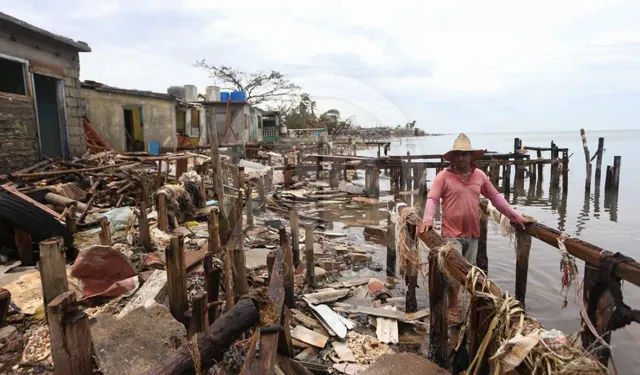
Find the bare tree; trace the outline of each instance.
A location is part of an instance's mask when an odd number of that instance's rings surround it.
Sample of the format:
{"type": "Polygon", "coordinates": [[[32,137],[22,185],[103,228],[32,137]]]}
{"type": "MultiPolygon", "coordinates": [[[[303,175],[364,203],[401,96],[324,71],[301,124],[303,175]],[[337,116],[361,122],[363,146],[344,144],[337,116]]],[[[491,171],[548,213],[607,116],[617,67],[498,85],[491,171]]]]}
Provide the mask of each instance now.
{"type": "Polygon", "coordinates": [[[276,71],[248,73],[225,65],[217,66],[207,64],[205,59],[196,63],[196,65],[209,71],[210,78],[214,79],[217,83],[223,85],[222,89],[227,90],[233,90],[246,92],[247,96],[247,102],[253,105],[269,102],[278,101],[287,97],[294,96],[300,87],[295,84],[285,77],[285,75],[276,71]]]}

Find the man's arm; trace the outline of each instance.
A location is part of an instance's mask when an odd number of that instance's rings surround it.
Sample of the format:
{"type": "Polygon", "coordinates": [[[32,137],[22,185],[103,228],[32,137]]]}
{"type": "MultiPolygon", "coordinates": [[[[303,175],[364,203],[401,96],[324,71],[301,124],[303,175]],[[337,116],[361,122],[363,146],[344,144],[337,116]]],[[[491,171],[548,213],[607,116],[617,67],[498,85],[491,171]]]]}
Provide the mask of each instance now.
{"type": "Polygon", "coordinates": [[[444,185],[441,173],[437,175],[432,184],[428,194],[424,212],[423,223],[433,224],[436,209],[441,197],[443,193],[443,187],[444,185]]]}
{"type": "Polygon", "coordinates": [[[523,220],[523,215],[516,211],[496,189],[485,174],[483,177],[483,183],[481,188],[481,192],[486,198],[490,200],[494,207],[502,214],[507,217],[510,221],[519,223],[523,220]]]}

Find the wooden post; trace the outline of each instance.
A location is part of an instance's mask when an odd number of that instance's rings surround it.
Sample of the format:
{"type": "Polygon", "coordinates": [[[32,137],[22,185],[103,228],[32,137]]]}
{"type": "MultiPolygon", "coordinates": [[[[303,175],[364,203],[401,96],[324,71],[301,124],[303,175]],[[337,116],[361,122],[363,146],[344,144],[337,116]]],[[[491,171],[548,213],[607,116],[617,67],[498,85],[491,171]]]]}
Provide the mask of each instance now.
{"type": "Polygon", "coordinates": [[[247,214],[247,225],[250,229],[254,227],[253,206],[253,200],[252,196],[253,192],[253,187],[251,183],[249,183],[247,189],[246,216],[247,214]]]}
{"type": "Polygon", "coordinates": [[[14,228],[14,237],[19,256],[23,266],[30,266],[35,265],[35,260],[33,248],[33,244],[32,239],[30,234],[18,228],[14,228]]]}
{"type": "Polygon", "coordinates": [[[488,262],[487,247],[488,225],[487,213],[486,212],[487,202],[482,200],[481,205],[481,209],[482,211],[480,219],[480,236],[478,240],[478,250],[476,258],[476,263],[477,267],[481,269],[488,275],[488,262]]]}
{"type": "Polygon", "coordinates": [[[185,323],[185,314],[188,308],[186,270],[184,252],[184,239],[182,235],[172,235],[170,245],[165,250],[169,300],[171,312],[175,319],[181,322],[185,323]]]}
{"type": "Polygon", "coordinates": [[[180,159],[176,160],[176,169],[175,167],[176,174],[175,178],[177,182],[185,172],[187,172],[188,166],[188,159],[180,159]]]}
{"type": "Polygon", "coordinates": [[[218,315],[218,306],[214,304],[217,303],[219,298],[220,282],[220,278],[221,272],[220,268],[213,266],[212,257],[213,259],[211,252],[208,252],[203,259],[203,263],[205,283],[205,291],[207,296],[208,308],[208,314],[209,323],[213,323],[216,319],[218,315]]]}
{"type": "MultiPolygon", "coordinates": [[[[544,165],[540,163],[538,165],[537,178],[540,180],[542,180],[543,176],[543,171],[544,165]]],[[[541,150],[537,150],[537,157],[538,159],[542,159],[542,152],[541,150]]]]}
{"type": "Polygon", "coordinates": [[[531,235],[525,231],[517,228],[516,233],[516,273],[515,280],[516,278],[515,293],[516,299],[519,300],[523,307],[525,307],[525,300],[526,294],[529,259],[531,244],[531,235]]]}
{"type": "Polygon", "coordinates": [[[518,137],[514,138],[514,153],[518,153],[520,151],[521,147],[521,141],[518,137]]]}
{"type": "Polygon", "coordinates": [[[612,183],[612,188],[613,188],[617,191],[619,187],[620,172],[621,162],[621,156],[614,156],[613,174],[612,183]]]}
{"type": "Polygon", "coordinates": [[[275,251],[271,251],[267,256],[267,263],[268,279],[268,283],[266,284],[269,284],[272,278],[273,267],[275,260],[276,255],[275,251]]]}
{"type": "Polygon", "coordinates": [[[608,165],[606,170],[605,183],[605,190],[607,190],[611,189],[612,185],[613,175],[613,170],[612,166],[608,165]]]}
{"type": "Polygon", "coordinates": [[[332,164],[329,173],[329,178],[330,188],[335,189],[339,188],[339,184],[340,170],[336,165],[332,164]]]}
{"type": "Polygon", "coordinates": [[[258,180],[258,191],[260,204],[259,211],[263,214],[266,210],[266,202],[265,189],[264,176],[260,176],[258,180]]]}
{"type": "MultiPolygon", "coordinates": [[[[235,251],[234,256],[233,254],[235,277],[234,281],[236,298],[238,300],[244,295],[248,292],[248,284],[246,274],[246,261],[244,249],[244,237],[242,233],[242,212],[241,210],[237,213],[239,214],[238,219],[234,226],[234,235],[236,246],[234,247],[235,251]]],[[[240,189],[238,199],[242,201],[243,197],[242,190],[240,189]]],[[[231,215],[229,216],[233,217],[235,216],[231,215]]]]}
{"type": "Polygon", "coordinates": [[[299,222],[297,213],[294,208],[290,208],[289,210],[290,218],[291,232],[292,244],[292,248],[293,264],[296,269],[300,261],[299,238],[299,222]]]}
{"type": "Polygon", "coordinates": [[[430,359],[438,365],[443,366],[447,363],[448,326],[447,322],[448,314],[447,300],[448,288],[444,275],[439,268],[437,252],[431,251],[428,258],[429,264],[428,286],[429,290],[430,322],[430,330],[428,340],[430,359]]]}
{"type": "Polygon", "coordinates": [[[167,195],[163,192],[158,192],[156,195],[157,205],[156,209],[158,217],[157,224],[158,229],[168,234],[169,229],[168,216],[166,204],[167,195]]]}
{"type": "Polygon", "coordinates": [[[141,200],[139,204],[139,211],[138,218],[140,239],[145,250],[149,251],[153,249],[151,239],[149,226],[147,209],[145,200],[141,200]]]}
{"type": "Polygon", "coordinates": [[[295,308],[294,287],[294,276],[293,257],[291,249],[288,241],[285,227],[279,227],[280,244],[284,251],[283,278],[283,283],[285,295],[285,305],[290,308],[295,308]]]}
{"type": "MultiPolygon", "coordinates": [[[[569,164],[569,160],[568,151],[563,151],[563,157],[562,162],[563,168],[562,172],[563,176],[563,191],[566,191],[568,188],[568,180],[569,164]]],[[[599,178],[599,176],[597,180],[598,180],[597,184],[599,185],[599,178]]]]}
{"type": "Polygon", "coordinates": [[[8,311],[9,306],[11,301],[11,294],[8,289],[0,288],[0,327],[3,327],[5,325],[5,321],[8,311]]]}
{"type": "Polygon", "coordinates": [[[584,129],[580,129],[580,132],[585,156],[586,164],[586,171],[585,190],[590,190],[591,184],[592,169],[592,165],[591,161],[590,154],[588,147],[586,136],[584,129]]]}
{"type": "Polygon", "coordinates": [[[86,313],[78,309],[75,293],[68,291],[59,295],[47,305],[47,310],[51,348],[51,353],[54,364],[54,375],[91,375],[93,371],[92,350],[92,343],[89,324],[89,319],[86,313]]]}
{"type": "MultiPolygon", "coordinates": [[[[405,311],[408,313],[417,312],[417,304],[416,291],[418,280],[418,265],[413,263],[410,259],[406,270],[405,271],[405,283],[407,287],[406,296],[405,311]]],[[[416,226],[411,224],[407,223],[406,228],[406,243],[400,246],[407,246],[406,253],[413,254],[410,258],[417,259],[419,249],[418,247],[416,226]]]]}
{"type": "Polygon", "coordinates": [[[218,140],[217,121],[215,111],[215,109],[207,109],[205,113],[206,117],[207,128],[209,136],[210,148],[211,155],[212,177],[214,184],[214,197],[218,202],[222,214],[225,215],[224,210],[224,191],[221,164],[219,154],[218,140]]]}
{"type": "Polygon", "coordinates": [[[387,249],[386,260],[387,276],[395,277],[396,268],[396,252],[395,225],[392,221],[391,211],[394,209],[395,203],[392,201],[387,202],[387,207],[389,212],[387,218],[387,249]]]}
{"type": "Polygon", "coordinates": [[[233,262],[233,255],[231,250],[228,247],[224,246],[222,248],[222,252],[224,259],[224,282],[226,302],[225,305],[225,310],[228,311],[235,305],[234,281],[233,262]]]}
{"type": "Polygon", "coordinates": [[[73,234],[77,231],[77,215],[76,217],[77,202],[75,201],[67,205],[67,211],[65,216],[65,220],[66,226],[69,232],[73,234]]]}
{"type": "Polygon", "coordinates": [[[62,237],[56,237],[40,242],[40,261],[39,268],[41,279],[44,304],[46,306],[55,298],[59,295],[69,290],[68,285],[66,267],[64,241],[62,237]]]}
{"type": "Polygon", "coordinates": [[[221,247],[219,227],[219,209],[213,208],[210,212],[208,222],[208,235],[209,233],[208,242],[208,251],[212,254],[219,254],[221,247]]]}
{"type": "Polygon", "coordinates": [[[303,157],[302,155],[302,151],[298,151],[296,154],[298,175],[298,182],[303,181],[305,177],[305,175],[304,166],[302,161],[303,157]]]}
{"type": "MultiPolygon", "coordinates": [[[[470,358],[475,358],[476,355],[486,334],[490,327],[492,312],[492,304],[490,300],[484,297],[472,296],[471,302],[472,306],[470,328],[469,332],[470,350],[469,352],[470,358]]],[[[488,361],[489,356],[494,352],[491,349],[491,342],[490,346],[486,348],[484,354],[480,360],[479,370],[476,374],[483,375],[488,375],[490,372],[490,367],[488,361]]]]}
{"type": "MultiPolygon", "coordinates": [[[[204,178],[201,177],[201,181],[199,190],[200,196],[200,203],[199,208],[203,209],[204,208],[206,207],[207,199],[207,197],[205,185],[204,178]]],[[[145,202],[147,201],[143,199],[145,202]]]]}
{"type": "MultiPolygon", "coordinates": [[[[609,344],[611,340],[611,332],[607,330],[609,322],[614,310],[615,306],[611,293],[608,290],[603,292],[598,298],[594,311],[589,311],[589,304],[594,285],[598,282],[600,270],[595,266],[585,261],[585,266],[583,286],[583,302],[589,318],[597,333],[605,342],[609,344]]],[[[594,347],[602,347],[601,343],[595,343],[596,339],[587,326],[585,326],[584,317],[582,321],[583,328],[581,334],[581,340],[584,348],[594,349],[594,347]]],[[[602,348],[595,352],[602,364],[607,366],[610,353],[607,349],[602,348]]]]}
{"type": "Polygon", "coordinates": [[[595,177],[597,181],[600,181],[601,175],[602,164],[604,148],[604,137],[599,137],[598,140],[598,145],[596,162],[596,166],[595,177]]]}
{"type": "Polygon", "coordinates": [[[315,269],[314,248],[314,243],[313,236],[314,226],[308,223],[304,225],[305,233],[305,252],[306,270],[306,274],[307,284],[312,288],[316,287],[315,269]]]}
{"type": "Polygon", "coordinates": [[[110,223],[109,219],[105,216],[102,216],[99,221],[101,228],[100,237],[100,241],[102,245],[107,246],[111,246],[112,244],[112,239],[111,234],[110,223]]]}
{"type": "Polygon", "coordinates": [[[195,334],[203,332],[208,328],[209,324],[208,312],[207,305],[207,294],[203,292],[198,292],[192,299],[192,310],[189,311],[189,320],[187,338],[191,339],[195,334]]]}

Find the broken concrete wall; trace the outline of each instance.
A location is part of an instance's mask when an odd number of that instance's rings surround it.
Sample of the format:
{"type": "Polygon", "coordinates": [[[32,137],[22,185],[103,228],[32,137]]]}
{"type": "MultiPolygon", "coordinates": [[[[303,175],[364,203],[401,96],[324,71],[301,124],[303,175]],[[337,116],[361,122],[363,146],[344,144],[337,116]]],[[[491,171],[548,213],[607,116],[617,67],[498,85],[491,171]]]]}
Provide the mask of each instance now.
{"type": "Polygon", "coordinates": [[[126,152],[126,140],[124,106],[141,106],[145,148],[148,152],[150,142],[159,142],[161,152],[175,152],[177,146],[176,129],[176,100],[156,98],[101,91],[97,91],[91,88],[82,88],[82,93],[86,99],[87,116],[93,127],[109,144],[113,149],[119,152],[126,152]]]}
{"type": "MultiPolygon", "coordinates": [[[[67,47],[37,34],[25,32],[0,23],[0,50],[3,55],[28,61],[29,71],[62,80],[64,84],[66,124],[69,149],[71,156],[80,156],[86,151],[82,118],[84,114],[84,103],[80,93],[79,71],[80,73],[79,53],[71,47],[67,47]]],[[[4,171],[8,168],[15,170],[25,167],[37,161],[39,157],[39,147],[33,84],[28,75],[27,80],[27,95],[5,94],[0,92],[0,153],[0,162],[4,171]]]]}

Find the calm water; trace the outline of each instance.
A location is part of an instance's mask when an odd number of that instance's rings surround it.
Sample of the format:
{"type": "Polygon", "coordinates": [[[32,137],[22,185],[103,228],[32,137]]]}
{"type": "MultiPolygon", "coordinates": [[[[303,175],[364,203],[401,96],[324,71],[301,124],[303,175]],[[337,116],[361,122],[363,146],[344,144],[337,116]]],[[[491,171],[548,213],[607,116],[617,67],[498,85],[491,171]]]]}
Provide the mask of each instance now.
{"type": "MultiPolygon", "coordinates": [[[[521,138],[525,146],[549,147],[552,140],[561,148],[569,148],[570,159],[569,184],[565,203],[561,193],[550,194],[549,166],[545,167],[544,179],[539,189],[529,189],[529,181],[525,180],[523,192],[513,192],[513,180],[509,200],[520,211],[551,227],[614,252],[619,251],[636,259],[640,259],[640,249],[636,246],[640,233],[637,229],[637,223],[640,219],[640,203],[636,191],[640,177],[633,172],[632,161],[639,153],[640,131],[587,131],[587,137],[592,155],[596,151],[598,137],[605,137],[605,151],[603,159],[603,176],[599,189],[593,181],[590,194],[584,194],[585,160],[579,131],[567,132],[488,134],[468,134],[474,147],[500,152],[508,152],[513,149],[513,141],[515,137],[521,138]],[[622,155],[622,162],[618,200],[604,199],[604,173],[607,165],[612,165],[614,155],[622,155]]],[[[579,307],[575,290],[571,289],[568,307],[562,309],[560,258],[558,250],[534,238],[530,258],[527,294],[526,298],[528,314],[540,320],[547,329],[556,328],[568,333],[577,332],[580,328],[579,307]]],[[[515,282],[515,249],[509,239],[501,236],[490,224],[488,240],[489,276],[513,295],[515,282]]],[[[612,344],[618,369],[625,374],[640,373],[640,357],[634,354],[640,350],[640,326],[635,324],[615,332],[612,337],[612,344]]],[[[448,136],[396,139],[392,141],[391,155],[406,155],[408,150],[412,155],[445,153],[451,146],[457,134],[448,136]]],[[[633,308],[640,308],[640,294],[636,286],[627,283],[623,287],[625,302],[633,308]]],[[[364,156],[376,156],[377,149],[358,152],[364,156]]],[[[388,189],[388,180],[381,182],[381,189],[388,189]]],[[[581,280],[584,263],[578,260],[581,280]]],[[[428,179],[435,177],[435,170],[429,170],[428,179]]],[[[426,300],[426,295],[421,297],[422,305],[426,300]]],[[[545,151],[544,156],[548,158],[550,153],[545,151]]]]}

